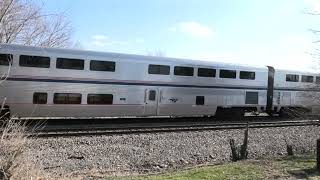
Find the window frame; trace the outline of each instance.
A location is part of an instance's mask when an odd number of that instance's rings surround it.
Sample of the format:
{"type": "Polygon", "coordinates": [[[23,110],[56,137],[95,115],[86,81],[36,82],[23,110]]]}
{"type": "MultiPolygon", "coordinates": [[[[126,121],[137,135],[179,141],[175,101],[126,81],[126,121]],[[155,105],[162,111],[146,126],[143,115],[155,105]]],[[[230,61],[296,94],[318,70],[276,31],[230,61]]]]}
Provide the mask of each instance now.
{"type": "Polygon", "coordinates": [[[235,70],[223,69],[219,69],[219,78],[228,79],[237,79],[237,71],[235,70]],[[222,72],[232,72],[233,75],[234,73],[234,77],[232,76],[226,77],[222,77],[222,72]]]}
{"type": "Polygon", "coordinates": [[[53,103],[56,104],[68,104],[66,105],[71,104],[81,104],[82,100],[82,94],[80,93],[54,93],[53,99],[53,103]],[[79,97],[76,97],[80,99],[80,101],[76,101],[76,103],[68,102],[68,101],[70,97],[70,95],[79,95],[79,97]],[[68,95],[63,98],[65,98],[64,103],[57,102],[56,97],[58,95],[62,95],[60,94],[64,95],[68,95]],[[66,102],[68,103],[65,103],[66,102]]]}
{"type": "Polygon", "coordinates": [[[315,82],[316,84],[320,84],[320,76],[316,76],[315,78],[315,82]]]}
{"type": "Polygon", "coordinates": [[[214,68],[198,68],[197,76],[200,77],[206,77],[215,78],[216,76],[217,70],[214,68]],[[199,72],[202,70],[212,70],[213,71],[213,75],[212,73],[213,76],[208,76],[207,74],[209,73],[205,74],[201,74],[200,76],[199,72]]]}
{"type": "Polygon", "coordinates": [[[90,93],[88,94],[87,95],[87,104],[90,105],[112,105],[113,103],[114,98],[113,94],[96,94],[90,93]],[[111,97],[111,102],[110,100],[109,98],[107,101],[95,101],[94,98],[95,98],[98,96],[106,96],[107,98],[111,97]],[[94,100],[90,100],[90,98],[93,98],[93,99],[94,100]],[[98,103],[93,103],[96,102],[98,103]],[[96,97],[94,97],[95,95],[96,97]]]}
{"type": "Polygon", "coordinates": [[[89,69],[91,71],[96,71],[111,72],[115,72],[116,68],[116,62],[112,61],[108,61],[96,60],[90,60],[90,64],[89,69]],[[96,68],[98,69],[93,69],[94,66],[93,63],[101,63],[100,65],[104,63],[106,64],[102,66],[108,67],[106,66],[112,65],[112,68],[107,68],[103,70],[103,68],[100,69],[96,68]]]}
{"type": "Polygon", "coordinates": [[[191,66],[174,66],[174,74],[175,76],[186,76],[186,77],[191,77],[194,76],[194,67],[191,67],[191,66]],[[188,71],[188,68],[190,70],[192,69],[192,74],[191,71],[190,72],[187,72],[188,71]],[[187,74],[183,74],[183,73],[181,73],[181,72],[187,72],[187,74]],[[177,70],[177,68],[180,68],[180,70],[177,70]],[[183,71],[181,71],[181,69],[185,69],[183,71]],[[185,71],[186,69],[187,71],[185,71]],[[188,73],[190,73],[189,75],[188,73]],[[178,71],[181,71],[181,72],[178,71]]]}
{"type": "Polygon", "coordinates": [[[252,71],[240,71],[239,76],[240,79],[247,80],[255,80],[256,76],[256,72],[252,71]],[[245,75],[249,75],[246,77],[242,77],[245,75]],[[253,73],[253,78],[251,78],[251,76],[253,73]],[[245,73],[247,74],[242,74],[245,73]],[[248,77],[250,78],[247,78],[248,77]]]}
{"type": "Polygon", "coordinates": [[[286,82],[299,82],[300,80],[300,75],[294,74],[286,74],[286,82]],[[291,78],[289,77],[295,77],[294,80],[290,80],[291,78]],[[296,78],[297,77],[299,78],[296,78]]]}
{"type": "Polygon", "coordinates": [[[258,105],[259,103],[259,92],[257,91],[246,91],[245,94],[245,102],[246,106],[248,104],[254,105],[258,105]]]}
{"type": "Polygon", "coordinates": [[[148,67],[148,74],[159,75],[170,75],[170,65],[163,65],[153,64],[149,64],[148,67]],[[156,69],[160,72],[153,72],[151,71],[151,67],[156,67],[160,69],[156,69]],[[163,69],[161,71],[161,68],[168,68],[166,69],[165,69],[165,73],[160,73],[163,72],[163,69]]]}
{"type": "Polygon", "coordinates": [[[33,95],[33,104],[47,104],[48,98],[48,93],[44,92],[34,92],[33,95]],[[40,103],[38,98],[39,97],[35,95],[45,95],[45,103],[44,101],[40,101],[40,103]],[[36,101],[37,99],[38,101],[36,101]]]}
{"type": "Polygon", "coordinates": [[[0,66],[12,66],[13,58],[13,54],[1,53],[0,54],[0,66]],[[8,61],[6,61],[2,59],[3,57],[1,56],[7,56],[4,58],[8,61]]]}
{"type": "Polygon", "coordinates": [[[62,69],[77,70],[84,70],[85,65],[85,61],[84,59],[68,58],[63,58],[59,57],[57,58],[56,59],[56,69],[62,69]],[[75,61],[73,62],[78,61],[78,63],[82,62],[82,66],[80,67],[81,66],[75,67],[71,67],[69,64],[68,67],[62,67],[63,65],[63,63],[61,64],[59,63],[64,61],[69,63],[73,61],[75,61]]]}
{"type": "Polygon", "coordinates": [[[148,101],[156,101],[156,94],[157,93],[156,90],[149,90],[149,93],[148,93],[148,101]],[[152,97],[151,99],[150,97],[152,97]],[[151,96],[152,95],[152,96],[151,96]]]}
{"type": "Polygon", "coordinates": [[[202,106],[205,105],[205,96],[196,96],[196,103],[194,103],[198,106],[202,106]]]}
{"type": "Polygon", "coordinates": [[[19,66],[21,67],[25,67],[42,68],[50,68],[50,66],[51,58],[48,56],[44,56],[26,55],[20,55],[19,58],[19,66]],[[38,63],[41,61],[43,61],[42,63],[38,63]]]}
{"type": "Polygon", "coordinates": [[[308,75],[302,75],[301,78],[301,82],[308,83],[314,83],[314,76],[308,75]],[[312,80],[310,81],[309,81],[311,76],[312,80]]]}

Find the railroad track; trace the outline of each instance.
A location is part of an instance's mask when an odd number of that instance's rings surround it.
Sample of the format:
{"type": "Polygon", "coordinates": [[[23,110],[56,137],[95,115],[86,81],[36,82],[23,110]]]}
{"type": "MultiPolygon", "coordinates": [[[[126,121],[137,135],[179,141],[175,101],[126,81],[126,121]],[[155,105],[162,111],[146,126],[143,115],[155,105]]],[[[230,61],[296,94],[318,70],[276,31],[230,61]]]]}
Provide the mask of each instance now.
{"type": "Polygon", "coordinates": [[[100,123],[84,124],[62,125],[57,124],[53,125],[49,125],[39,126],[29,131],[30,136],[44,137],[65,136],[97,135],[110,134],[119,134],[142,133],[172,132],[185,131],[195,131],[212,130],[235,129],[243,129],[249,126],[249,128],[262,128],[279,127],[298,126],[302,126],[319,125],[319,120],[263,120],[265,121],[257,120],[248,120],[247,122],[243,122],[207,121],[181,121],[167,122],[169,121],[155,123],[151,122],[147,122],[139,123],[135,122],[127,123],[122,122],[114,123],[100,123]]]}

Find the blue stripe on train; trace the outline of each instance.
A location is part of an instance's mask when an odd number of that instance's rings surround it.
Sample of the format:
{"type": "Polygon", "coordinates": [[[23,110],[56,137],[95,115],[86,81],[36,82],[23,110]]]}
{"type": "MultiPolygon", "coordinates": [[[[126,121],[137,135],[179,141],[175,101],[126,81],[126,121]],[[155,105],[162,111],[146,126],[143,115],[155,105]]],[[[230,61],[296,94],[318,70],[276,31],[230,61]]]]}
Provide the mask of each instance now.
{"type": "MultiPolygon", "coordinates": [[[[241,86],[236,86],[238,87],[232,86],[211,86],[193,85],[189,85],[171,84],[151,83],[146,83],[126,82],[108,82],[104,81],[86,80],[72,80],[52,79],[45,79],[25,78],[7,78],[8,81],[24,81],[45,82],[49,82],[68,83],[72,83],[93,84],[102,84],[123,85],[133,85],[138,86],[136,85],[145,86],[155,86],[176,87],[181,87],[200,88],[204,88],[225,89],[241,89],[262,90],[267,90],[267,87],[256,87],[250,86],[252,87],[245,86],[247,87],[241,86]]],[[[294,88],[274,88],[274,90],[291,91],[320,91],[320,90],[316,89],[312,89],[294,88]]]]}

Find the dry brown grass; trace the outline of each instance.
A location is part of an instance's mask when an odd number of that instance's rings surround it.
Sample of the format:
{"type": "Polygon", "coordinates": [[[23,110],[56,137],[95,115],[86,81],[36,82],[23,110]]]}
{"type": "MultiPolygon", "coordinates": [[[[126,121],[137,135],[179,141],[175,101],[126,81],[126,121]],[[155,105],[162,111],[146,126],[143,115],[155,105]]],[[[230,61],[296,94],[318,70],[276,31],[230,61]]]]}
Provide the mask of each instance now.
{"type": "Polygon", "coordinates": [[[26,127],[24,123],[16,121],[11,119],[1,126],[0,133],[0,179],[49,179],[47,175],[29,161],[28,162],[28,157],[23,157],[23,153],[26,147],[27,138],[26,127]]]}

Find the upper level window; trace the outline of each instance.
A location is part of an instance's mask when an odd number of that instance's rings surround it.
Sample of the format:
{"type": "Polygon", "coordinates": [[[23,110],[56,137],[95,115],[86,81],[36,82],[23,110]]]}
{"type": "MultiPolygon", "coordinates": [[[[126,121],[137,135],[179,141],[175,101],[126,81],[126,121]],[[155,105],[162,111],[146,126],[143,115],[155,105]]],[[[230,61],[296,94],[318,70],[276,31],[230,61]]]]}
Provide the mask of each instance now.
{"type": "Polygon", "coordinates": [[[45,93],[35,92],[33,95],[33,104],[46,104],[47,102],[47,93],[45,93]]]}
{"type": "Polygon", "coordinates": [[[224,69],[220,70],[220,74],[219,77],[222,78],[231,78],[235,79],[236,77],[236,71],[234,70],[222,70],[224,69]]]}
{"type": "Polygon", "coordinates": [[[206,68],[198,68],[198,76],[201,77],[215,77],[216,75],[216,69],[206,68]]]}
{"type": "Polygon", "coordinates": [[[185,76],[193,76],[194,72],[194,68],[190,67],[176,66],[174,68],[174,75],[185,76]]]}
{"type": "Polygon", "coordinates": [[[57,58],[56,67],[56,68],[61,69],[68,69],[83,70],[84,68],[84,60],[80,59],[76,59],[62,58],[57,58]]]}
{"type": "Polygon", "coordinates": [[[286,81],[293,82],[299,82],[299,75],[291,74],[286,74],[286,81]]]}
{"type": "Polygon", "coordinates": [[[109,61],[105,61],[91,60],[90,63],[90,70],[95,71],[109,71],[114,72],[115,70],[115,62],[109,61]]]}
{"type": "Polygon", "coordinates": [[[88,94],[87,99],[87,104],[113,104],[113,95],[111,94],[88,94]]]}
{"type": "Polygon", "coordinates": [[[164,65],[158,65],[150,64],[148,68],[148,73],[151,74],[169,75],[170,73],[170,66],[164,65]]]}
{"type": "Polygon", "coordinates": [[[320,76],[316,76],[316,83],[319,84],[320,84],[320,76]]]}
{"type": "Polygon", "coordinates": [[[32,67],[45,68],[49,68],[50,66],[50,59],[49,57],[39,56],[32,56],[24,55],[20,55],[19,64],[20,66],[27,67],[32,67]]]}
{"type": "Polygon", "coordinates": [[[308,82],[313,83],[313,76],[310,76],[302,75],[301,82],[308,82]]]}
{"type": "Polygon", "coordinates": [[[254,80],[255,78],[255,72],[244,71],[240,71],[240,79],[245,79],[254,80]]]}
{"type": "Polygon", "coordinates": [[[13,56],[12,54],[0,54],[0,65],[9,66],[9,64],[12,64],[13,56]]]}
{"type": "Polygon", "coordinates": [[[54,100],[53,98],[54,104],[81,104],[81,94],[79,93],[55,93],[54,96],[54,100]]]}

